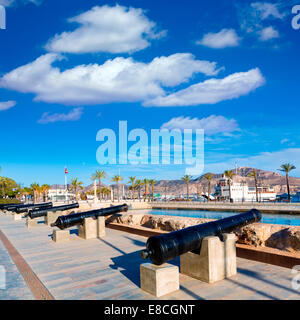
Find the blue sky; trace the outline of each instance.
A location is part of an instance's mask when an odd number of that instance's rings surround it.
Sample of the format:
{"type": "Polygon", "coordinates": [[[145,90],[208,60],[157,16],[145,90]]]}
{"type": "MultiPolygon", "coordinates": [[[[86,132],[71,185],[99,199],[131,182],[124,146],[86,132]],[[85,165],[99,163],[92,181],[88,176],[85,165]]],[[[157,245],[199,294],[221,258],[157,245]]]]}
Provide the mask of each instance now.
{"type": "MultiPolygon", "coordinates": [[[[41,183],[64,183],[64,167],[67,166],[71,177],[77,177],[88,185],[92,173],[100,167],[95,157],[99,142],[95,141],[98,130],[108,128],[118,131],[119,120],[127,120],[129,129],[142,128],[150,133],[151,129],[168,128],[205,129],[205,171],[221,172],[237,164],[275,171],[284,162],[292,162],[297,168],[292,175],[300,177],[299,84],[300,31],[292,28],[292,8],[298,1],[205,1],[190,0],[156,1],[136,0],[126,1],[66,0],[22,1],[0,0],[6,8],[7,20],[6,30],[0,30],[0,125],[2,135],[0,153],[1,174],[13,178],[19,183],[27,185],[35,181],[41,183]]],[[[111,166],[101,166],[111,176],[120,172],[126,178],[131,175],[159,179],[178,179],[184,174],[185,166],[111,166]]]]}

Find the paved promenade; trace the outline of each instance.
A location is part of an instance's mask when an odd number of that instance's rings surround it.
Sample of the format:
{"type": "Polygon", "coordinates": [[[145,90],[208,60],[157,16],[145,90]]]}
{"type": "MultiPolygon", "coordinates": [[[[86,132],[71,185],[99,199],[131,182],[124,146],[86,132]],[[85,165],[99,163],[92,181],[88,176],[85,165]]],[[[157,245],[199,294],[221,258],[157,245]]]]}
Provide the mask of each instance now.
{"type": "MultiPolygon", "coordinates": [[[[26,229],[25,220],[14,222],[12,217],[0,215],[0,229],[23,258],[54,299],[106,299],[110,300],[123,299],[154,299],[154,297],[142,291],[139,287],[139,267],[141,260],[138,253],[145,247],[146,237],[129,234],[114,230],[108,229],[106,239],[84,240],[78,238],[76,229],[71,229],[71,241],[56,245],[51,239],[52,229],[41,223],[36,228],[26,229]]],[[[180,274],[180,290],[160,299],[206,299],[295,299],[300,300],[300,292],[292,289],[291,282],[293,275],[290,269],[259,263],[238,258],[238,274],[232,278],[210,285],[180,274]]],[[[0,265],[4,265],[7,272],[6,277],[6,290],[0,289],[0,299],[35,299],[2,243],[0,242],[0,265]]],[[[171,263],[178,264],[178,259],[171,263]]]]}

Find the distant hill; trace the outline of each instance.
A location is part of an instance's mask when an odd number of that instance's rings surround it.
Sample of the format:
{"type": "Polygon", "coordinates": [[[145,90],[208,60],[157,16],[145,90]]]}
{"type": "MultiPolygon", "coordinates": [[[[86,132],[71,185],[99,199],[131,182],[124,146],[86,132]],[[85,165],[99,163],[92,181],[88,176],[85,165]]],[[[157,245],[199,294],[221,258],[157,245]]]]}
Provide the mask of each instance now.
{"type": "MultiPolygon", "coordinates": [[[[259,184],[266,186],[273,186],[275,190],[278,194],[285,193],[287,192],[285,175],[275,172],[258,169],[250,167],[242,167],[237,169],[237,172],[234,168],[233,171],[237,173],[232,180],[239,183],[244,182],[249,186],[254,186],[254,179],[247,176],[251,171],[256,170],[258,171],[258,180],[259,184]]],[[[164,194],[165,193],[179,195],[186,192],[186,183],[180,179],[178,180],[159,180],[155,185],[155,192],[164,194]]],[[[208,184],[207,180],[204,179],[204,175],[200,176],[201,177],[196,178],[190,182],[190,193],[197,193],[197,188],[199,192],[207,192],[208,184]]],[[[300,191],[300,178],[290,177],[289,179],[291,191],[293,193],[300,191]]],[[[213,188],[217,183],[223,176],[223,173],[212,173],[211,187],[213,192],[213,188]]],[[[91,184],[85,187],[85,191],[93,190],[94,186],[95,185],[91,184]]],[[[52,185],[51,188],[56,188],[56,187],[64,189],[64,185],[52,185]]],[[[125,189],[126,191],[129,185],[125,185],[125,189]]],[[[120,191],[121,189],[124,184],[120,184],[120,191]]],[[[102,184],[103,187],[108,185],[102,184]]],[[[144,187],[141,189],[144,190],[144,187]]]]}
{"type": "MultiPolygon", "coordinates": [[[[266,186],[274,186],[276,193],[283,193],[287,192],[285,175],[282,175],[277,172],[273,172],[254,168],[250,167],[243,167],[236,169],[238,170],[233,169],[233,171],[237,173],[232,180],[239,183],[244,182],[249,186],[254,186],[254,179],[248,176],[249,173],[254,170],[257,170],[258,174],[258,180],[259,184],[266,186]]],[[[186,182],[179,180],[162,180],[157,182],[155,189],[156,192],[164,193],[165,191],[168,193],[179,194],[186,193],[186,182]]],[[[195,179],[190,182],[190,193],[197,193],[197,187],[199,192],[207,192],[208,184],[207,180],[206,180],[203,175],[195,179]]],[[[300,178],[290,177],[289,179],[291,191],[293,193],[300,190],[300,178]]],[[[223,177],[223,173],[212,173],[211,188],[223,177]]]]}

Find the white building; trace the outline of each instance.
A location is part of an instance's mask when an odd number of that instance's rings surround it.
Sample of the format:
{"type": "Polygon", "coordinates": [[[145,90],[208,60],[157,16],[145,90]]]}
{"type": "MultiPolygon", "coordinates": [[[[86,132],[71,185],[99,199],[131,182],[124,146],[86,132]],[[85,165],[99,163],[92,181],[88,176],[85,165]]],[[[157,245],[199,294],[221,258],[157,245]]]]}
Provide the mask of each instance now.
{"type": "Polygon", "coordinates": [[[64,188],[58,188],[56,189],[49,189],[48,194],[48,200],[51,201],[57,202],[58,201],[71,201],[75,200],[75,194],[69,191],[68,191],[64,188]]]}
{"type": "MultiPolygon", "coordinates": [[[[231,199],[235,202],[243,202],[256,201],[256,187],[249,187],[244,183],[237,183],[231,182],[230,187],[231,195],[231,199]]],[[[215,197],[221,200],[225,200],[230,198],[229,186],[228,179],[221,179],[215,187],[215,197]]],[[[258,186],[258,199],[260,202],[267,201],[272,201],[276,200],[276,194],[273,187],[263,186],[258,186]]]]}

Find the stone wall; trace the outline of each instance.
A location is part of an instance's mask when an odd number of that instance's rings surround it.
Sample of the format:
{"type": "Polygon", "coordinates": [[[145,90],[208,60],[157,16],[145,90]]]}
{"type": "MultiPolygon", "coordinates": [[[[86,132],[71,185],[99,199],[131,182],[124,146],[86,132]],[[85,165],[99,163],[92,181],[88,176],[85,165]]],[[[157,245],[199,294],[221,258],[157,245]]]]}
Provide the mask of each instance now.
{"type": "MultiPolygon", "coordinates": [[[[300,253],[300,227],[258,223],[255,223],[244,227],[235,229],[235,233],[237,237],[237,242],[257,247],[269,247],[291,252],[295,252],[300,253]]],[[[165,231],[173,231],[182,229],[187,227],[212,221],[212,219],[163,216],[156,216],[148,214],[136,214],[128,213],[116,218],[114,222],[131,226],[138,226],[165,231]]]]}

